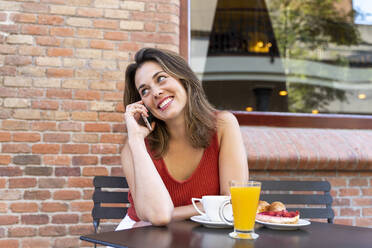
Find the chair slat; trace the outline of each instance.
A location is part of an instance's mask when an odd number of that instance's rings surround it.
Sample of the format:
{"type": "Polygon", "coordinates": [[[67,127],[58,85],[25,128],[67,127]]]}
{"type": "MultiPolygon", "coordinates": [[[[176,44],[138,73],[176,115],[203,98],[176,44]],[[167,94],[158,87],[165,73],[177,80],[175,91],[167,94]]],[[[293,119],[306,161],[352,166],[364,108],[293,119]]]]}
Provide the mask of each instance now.
{"type": "Polygon", "coordinates": [[[120,219],[124,218],[127,212],[127,208],[111,207],[94,207],[92,211],[92,215],[93,219],[120,219]]]}
{"type": "Polygon", "coordinates": [[[287,191],[330,191],[331,187],[330,183],[327,181],[261,181],[262,183],[261,190],[268,190],[287,191]]]}
{"type": "Polygon", "coordinates": [[[289,208],[286,210],[290,211],[294,211],[298,210],[300,214],[300,218],[321,218],[319,219],[328,218],[333,218],[334,216],[333,210],[328,208],[289,208]]]}
{"type": "Polygon", "coordinates": [[[128,188],[128,185],[125,177],[121,177],[103,176],[96,176],[93,181],[94,186],[96,187],[100,187],[105,188],[105,187],[110,188],[128,188]]]}
{"type": "Polygon", "coordinates": [[[286,204],[332,204],[332,198],[330,195],[324,194],[307,195],[301,194],[261,194],[260,199],[264,200],[270,203],[276,201],[280,201],[286,204]]]}
{"type": "Polygon", "coordinates": [[[93,199],[94,203],[128,203],[128,192],[113,192],[99,191],[95,191],[93,195],[93,199]]]}

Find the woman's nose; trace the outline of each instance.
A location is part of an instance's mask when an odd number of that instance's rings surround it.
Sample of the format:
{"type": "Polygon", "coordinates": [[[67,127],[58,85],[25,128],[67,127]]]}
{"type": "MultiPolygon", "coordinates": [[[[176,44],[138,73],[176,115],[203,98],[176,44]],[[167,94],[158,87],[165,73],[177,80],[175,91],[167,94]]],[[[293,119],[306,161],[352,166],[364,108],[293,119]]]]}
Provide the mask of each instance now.
{"type": "Polygon", "coordinates": [[[162,95],[163,94],[163,90],[160,88],[158,87],[154,89],[153,92],[154,97],[158,97],[162,95]]]}

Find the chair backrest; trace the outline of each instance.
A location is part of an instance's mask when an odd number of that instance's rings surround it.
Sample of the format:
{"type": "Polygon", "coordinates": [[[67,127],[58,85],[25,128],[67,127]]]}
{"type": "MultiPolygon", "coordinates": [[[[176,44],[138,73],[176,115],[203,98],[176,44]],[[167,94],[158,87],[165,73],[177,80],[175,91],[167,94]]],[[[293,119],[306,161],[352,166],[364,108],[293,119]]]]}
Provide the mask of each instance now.
{"type": "Polygon", "coordinates": [[[98,229],[100,223],[100,219],[121,219],[125,217],[129,203],[128,198],[128,185],[125,177],[101,176],[95,176],[93,182],[95,189],[93,196],[94,207],[92,211],[93,223],[96,234],[98,229]],[[121,190],[120,192],[118,189],[124,189],[125,191],[121,190]],[[113,206],[115,205],[121,205],[119,206],[113,206]],[[116,192],[113,190],[115,188],[116,192]]]}
{"type": "Polygon", "coordinates": [[[288,211],[294,211],[299,210],[301,218],[306,218],[327,219],[328,223],[333,223],[334,215],[332,204],[333,200],[330,194],[331,184],[327,181],[262,181],[260,199],[268,202],[281,201],[288,207],[288,211]]]}

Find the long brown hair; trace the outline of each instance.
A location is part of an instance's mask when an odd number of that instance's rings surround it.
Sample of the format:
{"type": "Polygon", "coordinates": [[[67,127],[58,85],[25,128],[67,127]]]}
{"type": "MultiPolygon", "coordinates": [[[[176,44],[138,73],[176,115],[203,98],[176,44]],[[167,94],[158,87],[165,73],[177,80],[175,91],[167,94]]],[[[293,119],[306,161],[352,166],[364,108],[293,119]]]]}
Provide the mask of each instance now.
{"type": "MultiPolygon", "coordinates": [[[[186,129],[186,133],[192,146],[196,148],[206,148],[210,143],[211,138],[216,130],[216,110],[208,101],[206,97],[200,81],[184,59],[180,56],[170,51],[152,48],[143,48],[136,53],[135,58],[135,62],[131,64],[127,67],[125,77],[124,100],[124,107],[141,99],[140,95],[135,86],[135,75],[137,70],[146,62],[152,61],[158,63],[166,73],[180,81],[187,93],[187,101],[185,113],[186,129]]],[[[166,126],[164,122],[155,118],[156,123],[154,131],[150,133],[147,139],[151,148],[155,153],[155,157],[163,156],[167,149],[170,136],[166,126]]]]}

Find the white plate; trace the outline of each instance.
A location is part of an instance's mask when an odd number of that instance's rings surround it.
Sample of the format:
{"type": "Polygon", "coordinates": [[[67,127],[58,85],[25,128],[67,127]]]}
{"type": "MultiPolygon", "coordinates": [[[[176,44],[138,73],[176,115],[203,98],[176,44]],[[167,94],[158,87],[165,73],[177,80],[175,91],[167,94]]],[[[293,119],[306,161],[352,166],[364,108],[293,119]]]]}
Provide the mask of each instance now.
{"type": "Polygon", "coordinates": [[[206,219],[201,215],[195,215],[197,216],[192,216],[190,219],[193,221],[203,225],[206,227],[213,228],[229,228],[233,227],[233,225],[229,225],[223,222],[210,221],[206,219]]]}
{"type": "Polygon", "coordinates": [[[280,230],[295,230],[300,228],[301,227],[306,226],[311,224],[311,222],[307,220],[303,219],[299,219],[298,223],[296,224],[280,224],[264,222],[257,220],[255,221],[258,223],[262,224],[266,227],[271,229],[280,230]]]}

